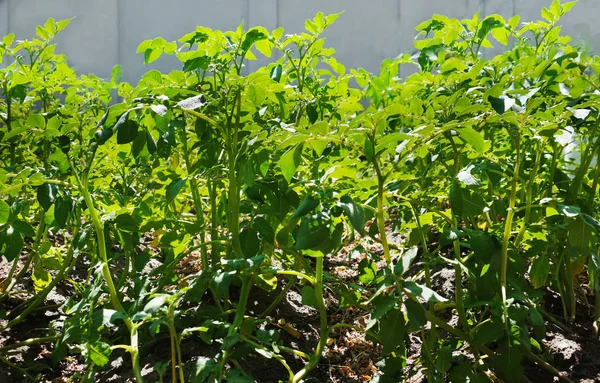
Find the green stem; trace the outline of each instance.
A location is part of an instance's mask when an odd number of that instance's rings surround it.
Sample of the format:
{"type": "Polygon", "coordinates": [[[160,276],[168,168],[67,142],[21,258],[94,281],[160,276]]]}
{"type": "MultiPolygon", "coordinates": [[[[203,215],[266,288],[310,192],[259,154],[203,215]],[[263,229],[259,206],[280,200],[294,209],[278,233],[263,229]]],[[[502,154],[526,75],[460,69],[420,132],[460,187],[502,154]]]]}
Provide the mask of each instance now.
{"type": "Polygon", "coordinates": [[[272,352],[269,350],[264,346],[254,341],[243,335],[241,335],[241,339],[246,342],[253,346],[256,349],[260,349],[265,350],[270,353],[273,357],[274,358],[282,364],[282,365],[287,371],[289,375],[289,382],[293,382],[294,376],[293,372],[287,363],[284,358],[282,358],[279,354],[272,352]]]}
{"type": "Polygon", "coordinates": [[[318,257],[316,260],[315,281],[314,288],[317,307],[320,318],[320,338],[316,347],[314,355],[304,367],[304,368],[294,375],[293,382],[296,383],[301,381],[307,373],[315,367],[319,361],[325,347],[328,335],[327,313],[323,297],[323,257],[318,257]]]}
{"type": "Polygon", "coordinates": [[[561,150],[561,149],[556,142],[552,142],[553,153],[552,160],[550,168],[549,177],[549,187],[548,187],[546,196],[547,198],[551,198],[553,194],[553,190],[554,180],[555,175],[558,164],[558,158],[560,154],[561,150]]]}
{"type": "Polygon", "coordinates": [[[303,273],[292,270],[283,270],[275,272],[279,275],[293,275],[306,280],[313,285],[315,284],[315,280],[311,277],[303,273]]]}
{"type": "Polygon", "coordinates": [[[543,146],[537,148],[536,152],[537,152],[535,163],[533,168],[530,173],[529,181],[527,185],[525,214],[521,228],[515,240],[515,247],[518,247],[525,234],[528,222],[529,222],[533,205],[533,188],[537,174],[541,159],[542,151],[543,146]]]}
{"type": "MultiPolygon", "coordinates": [[[[227,335],[227,338],[231,337],[240,327],[243,321],[250,292],[254,283],[255,275],[254,273],[250,278],[243,278],[239,301],[236,307],[236,314],[232,323],[229,327],[227,335]]],[[[228,350],[224,350],[221,358],[217,367],[218,381],[223,382],[223,372],[225,364],[230,354],[228,350]]]]}
{"type": "Polygon", "coordinates": [[[378,162],[377,158],[374,158],[373,161],[374,168],[377,176],[378,187],[377,200],[377,211],[376,215],[379,234],[384,253],[385,260],[388,267],[392,267],[392,262],[386,233],[384,213],[383,208],[384,190],[384,186],[385,178],[382,173],[378,162]]]}
{"type": "Polygon", "coordinates": [[[600,121],[598,121],[591,130],[587,139],[589,140],[586,147],[582,153],[582,157],[581,162],[578,168],[575,176],[571,184],[570,194],[572,199],[576,200],[577,197],[581,188],[584,178],[588,171],[592,160],[598,147],[598,144],[595,139],[595,133],[600,123],[600,121]]]}
{"type": "Polygon", "coordinates": [[[566,284],[567,299],[569,306],[569,321],[572,322],[575,320],[576,312],[576,300],[574,287],[575,281],[573,275],[571,261],[570,257],[568,255],[564,257],[564,269],[566,284]]]}
{"type": "Polygon", "coordinates": [[[19,342],[13,343],[4,347],[0,349],[0,353],[5,353],[10,350],[19,348],[25,346],[31,346],[31,345],[56,341],[60,337],[57,335],[50,336],[38,338],[32,338],[19,342]]]}
{"type": "Polygon", "coordinates": [[[176,349],[175,341],[176,335],[175,330],[172,325],[171,322],[168,327],[169,327],[170,338],[171,354],[171,367],[172,381],[173,383],[177,383],[177,374],[176,370],[177,366],[176,354],[175,347],[176,349]]]}
{"type": "MultiPolygon", "coordinates": [[[[208,187],[210,195],[211,211],[211,240],[216,241],[219,236],[219,221],[217,211],[217,190],[216,181],[212,181],[209,179],[208,183],[208,187]]],[[[219,264],[220,260],[220,248],[219,243],[215,242],[212,247],[211,252],[211,257],[212,265],[215,266],[219,264]]]]}
{"type": "MultiPolygon", "coordinates": [[[[515,211],[518,176],[520,173],[521,160],[520,151],[520,131],[517,131],[515,139],[516,159],[513,178],[512,178],[508,212],[506,218],[502,246],[501,258],[500,283],[505,323],[508,324],[507,291],[507,273],[509,257],[508,256],[508,249],[512,232],[512,227],[515,211]]],[[[525,118],[522,124],[524,124],[527,119],[525,118]]]]}
{"type": "MultiPolygon", "coordinates": [[[[196,214],[197,221],[201,228],[199,232],[200,240],[201,244],[205,242],[204,220],[203,213],[203,208],[196,180],[192,175],[192,168],[187,140],[187,133],[185,129],[181,132],[181,139],[183,143],[184,155],[184,160],[188,177],[190,177],[190,186],[196,214]]],[[[209,266],[208,260],[207,249],[203,246],[201,249],[201,255],[202,267],[207,270],[209,266]]]]}
{"type": "Polygon", "coordinates": [[[239,218],[239,190],[237,180],[236,164],[237,150],[237,138],[240,125],[241,109],[241,92],[239,92],[236,101],[236,123],[228,122],[228,129],[229,133],[226,138],[226,142],[228,158],[228,174],[229,186],[228,193],[229,215],[228,213],[229,222],[228,226],[232,239],[233,247],[236,257],[243,257],[240,241],[239,218]]]}
{"type": "Polygon", "coordinates": [[[597,195],[596,193],[598,185],[600,181],[600,155],[597,159],[597,164],[594,179],[592,185],[591,192],[589,198],[589,205],[592,206],[594,205],[594,199],[595,199],[597,195]]]}
{"type": "MultiPolygon", "coordinates": [[[[104,227],[100,220],[86,185],[81,182],[81,179],[77,173],[75,174],[78,184],[79,191],[83,197],[87,207],[97,236],[98,254],[102,263],[101,271],[108,287],[110,299],[114,309],[120,312],[126,313],[119,299],[115,285],[109,269],[105,238],[104,233],[104,227]]],[[[131,347],[130,354],[132,362],[132,368],[137,382],[142,383],[143,381],[139,364],[138,333],[137,327],[128,316],[124,321],[130,333],[130,341],[131,347]]],[[[72,164],[71,162],[71,167],[75,169],[72,164]]]]}

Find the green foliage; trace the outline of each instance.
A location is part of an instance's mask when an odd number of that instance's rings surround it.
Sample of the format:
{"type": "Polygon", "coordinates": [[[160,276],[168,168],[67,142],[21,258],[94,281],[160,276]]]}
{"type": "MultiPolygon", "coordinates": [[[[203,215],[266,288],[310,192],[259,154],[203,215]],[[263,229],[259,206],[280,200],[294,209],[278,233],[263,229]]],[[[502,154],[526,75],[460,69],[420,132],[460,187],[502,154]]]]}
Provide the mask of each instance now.
{"type": "Polygon", "coordinates": [[[507,20],[499,15],[460,20],[437,15],[417,26],[416,53],[384,61],[377,76],[360,69],[347,71],[321,36],[339,15],[318,14],[304,25],[307,31],[296,35],[258,27],[223,31],[200,27],[171,43],[160,37],[142,42],[137,49],[147,65],[169,54],[179,61],[181,70],[147,72],[135,87],[120,80],[121,69],[116,67],[109,82],[93,76],[77,76],[51,41],[70,21],[50,21],[36,29],[37,39],[18,41],[10,34],[0,42],[0,56],[10,59],[0,71],[0,254],[15,265],[1,287],[0,300],[8,299],[17,279],[32,278],[31,299],[8,312],[0,332],[16,326],[39,305],[58,283],[72,283],[75,292],[60,309],[63,315],[52,324],[54,362],[76,353],[87,363],[86,379],[108,365],[116,348],[128,350],[136,380],[141,381],[140,351],[161,334],[171,339],[170,373],[165,363],[155,367],[160,376],[169,373],[182,382],[253,381],[236,363],[251,353],[276,360],[289,370],[291,383],[306,380],[324,352],[331,329],[327,312],[352,307],[369,318],[365,336],[383,347],[376,382],[404,381],[409,333],[422,337],[422,362],[431,381],[484,381],[484,374],[508,382],[522,380],[525,360],[545,356],[540,340],[545,336],[544,291],[553,290],[561,297],[564,323],[575,320],[580,275],[589,275],[589,289],[600,294],[599,206],[600,60],[570,45],[570,37],[560,35],[559,19],[575,4],[556,1],[542,11],[542,21],[522,23],[517,15],[507,20]],[[295,350],[303,357],[310,353],[302,370],[292,372],[286,362],[291,345],[280,334],[294,331],[268,314],[257,316],[246,309],[254,288],[280,294],[278,276],[300,279],[302,302],[319,312],[319,341],[313,350],[295,350]],[[323,268],[344,246],[362,255],[355,284],[337,278],[323,268]],[[192,361],[181,360],[181,341],[188,336],[216,346],[192,361]],[[432,279],[434,266],[454,271],[454,291],[436,291],[432,279]],[[70,277],[79,256],[91,265],[85,285],[70,277]],[[272,60],[248,75],[241,68],[260,54],[272,60]],[[510,48],[490,59],[480,53],[495,41],[510,48]],[[420,71],[402,80],[398,76],[400,64],[415,64],[420,71]],[[438,314],[453,307],[459,324],[452,328],[438,314]],[[338,295],[339,308],[325,306],[324,290],[338,295]],[[456,356],[467,349],[479,360],[475,366],[456,356]],[[180,271],[197,253],[201,262],[194,271],[180,271]],[[402,235],[391,245],[391,229],[402,235]],[[59,232],[65,243],[50,240],[59,232]],[[365,251],[366,245],[379,247],[380,251],[365,251]],[[28,267],[16,268],[23,257],[28,267]]]}

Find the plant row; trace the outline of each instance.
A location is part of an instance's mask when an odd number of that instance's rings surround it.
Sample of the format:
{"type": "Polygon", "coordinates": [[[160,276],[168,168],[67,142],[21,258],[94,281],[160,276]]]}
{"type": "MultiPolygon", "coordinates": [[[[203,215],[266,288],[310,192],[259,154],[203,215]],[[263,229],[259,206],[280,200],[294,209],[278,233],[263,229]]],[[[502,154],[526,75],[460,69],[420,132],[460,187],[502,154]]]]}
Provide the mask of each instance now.
{"type": "MultiPolygon", "coordinates": [[[[173,43],[160,38],[142,42],[138,49],[147,65],[167,54],[178,58],[183,68],[166,73],[150,69],[135,86],[120,81],[120,68],[115,66],[110,82],[92,75],[77,75],[51,41],[70,22],[51,20],[36,29],[37,38],[17,42],[11,33],[0,42],[0,56],[7,60],[0,71],[0,252],[11,267],[1,286],[2,317],[0,337],[24,327],[57,288],[71,292],[42,336],[6,344],[0,350],[0,361],[33,381],[41,376],[36,364],[10,361],[20,346],[51,345],[52,364],[76,354],[87,366],[77,379],[92,382],[118,349],[128,352],[134,379],[142,383],[143,349],[164,335],[169,341],[169,355],[154,370],[175,382],[252,382],[241,362],[251,353],[280,363],[285,373],[281,381],[306,382],[320,362],[332,331],[351,327],[382,348],[375,382],[400,382],[416,371],[407,367],[407,347],[411,333],[422,340],[418,364],[428,381],[527,381],[524,368],[529,362],[566,381],[570,379],[544,360],[543,338],[549,325],[568,331],[582,306],[591,308],[600,291],[599,194],[600,59],[570,44],[570,38],[560,34],[559,19],[575,4],[556,1],[542,11],[543,21],[521,23],[518,15],[507,20],[498,15],[459,20],[437,15],[418,26],[414,53],[383,61],[379,75],[361,69],[345,70],[321,35],[340,16],[317,14],[303,33],[289,35],[259,27],[224,32],[200,27],[173,43]],[[304,304],[315,307],[319,317],[318,340],[313,349],[298,349],[285,340],[271,315],[291,289],[301,289],[304,304]],[[326,271],[327,259],[350,247],[364,254],[355,283],[343,280],[326,271]],[[329,312],[353,308],[368,316],[367,324],[329,322],[329,312]],[[453,270],[454,290],[449,295],[434,288],[432,273],[443,268],[453,270]],[[275,296],[263,312],[252,315],[246,307],[257,288],[275,296]],[[206,353],[191,361],[182,359],[182,342],[206,342],[206,353]],[[260,54],[271,62],[246,75],[243,67],[260,54]],[[511,47],[489,59],[480,51],[493,43],[511,47]],[[417,65],[419,72],[399,80],[399,65],[417,65]],[[197,254],[200,261],[195,271],[181,273],[181,266],[197,254]],[[549,297],[559,296],[559,312],[547,312],[549,297]],[[327,290],[336,296],[337,308],[324,301],[327,290]],[[363,241],[375,242],[381,251],[366,250],[363,241]],[[402,234],[400,242],[390,240],[392,231],[402,234]],[[293,369],[296,358],[303,360],[303,368],[293,369]]],[[[600,302],[596,301],[592,319],[600,319],[600,302]]]]}

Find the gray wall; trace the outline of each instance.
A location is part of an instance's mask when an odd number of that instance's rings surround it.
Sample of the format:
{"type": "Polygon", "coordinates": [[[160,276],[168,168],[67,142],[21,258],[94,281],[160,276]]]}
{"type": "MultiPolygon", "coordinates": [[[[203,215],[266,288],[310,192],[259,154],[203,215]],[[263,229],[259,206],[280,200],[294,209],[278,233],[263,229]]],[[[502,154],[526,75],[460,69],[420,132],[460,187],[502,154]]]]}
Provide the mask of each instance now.
{"type": "MultiPolygon", "coordinates": [[[[377,73],[381,61],[410,50],[415,32],[414,27],[435,13],[461,18],[471,17],[479,9],[482,15],[498,13],[506,17],[519,13],[522,21],[538,20],[542,6],[549,6],[550,0],[311,0],[72,0],[0,0],[0,37],[12,31],[20,39],[34,37],[35,25],[42,24],[50,17],[61,19],[75,17],[71,24],[59,35],[57,51],[67,54],[72,65],[81,73],[91,73],[108,78],[113,65],[123,64],[123,80],[134,82],[145,72],[154,68],[165,71],[181,68],[176,59],[162,58],[149,66],[143,66],[143,56],[134,52],[141,41],[160,36],[171,41],[194,29],[198,25],[224,30],[233,29],[243,20],[247,27],[261,25],[270,30],[282,26],[288,33],[303,32],[305,19],[313,17],[319,11],[326,13],[345,12],[326,33],[327,45],[336,48],[338,60],[348,68],[361,67],[377,73]]],[[[563,32],[587,43],[594,52],[600,52],[600,0],[581,0],[563,20],[563,32]]]]}

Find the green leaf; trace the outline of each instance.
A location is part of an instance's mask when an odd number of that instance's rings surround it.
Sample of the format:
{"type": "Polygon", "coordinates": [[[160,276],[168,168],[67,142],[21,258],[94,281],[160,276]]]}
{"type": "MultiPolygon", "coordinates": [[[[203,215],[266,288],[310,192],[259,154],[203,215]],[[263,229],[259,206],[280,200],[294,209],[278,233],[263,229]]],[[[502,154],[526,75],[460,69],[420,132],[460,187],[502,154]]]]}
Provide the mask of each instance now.
{"type": "Polygon", "coordinates": [[[383,354],[387,355],[395,351],[399,345],[403,345],[405,333],[405,328],[404,315],[397,307],[389,311],[384,318],[381,319],[380,324],[380,339],[383,346],[383,354]]]}
{"type": "Polygon", "coordinates": [[[377,269],[376,265],[374,261],[368,258],[364,258],[359,262],[358,267],[358,278],[361,283],[368,285],[372,283],[376,278],[377,273],[377,269]]]}
{"type": "Polygon", "coordinates": [[[141,135],[136,132],[131,148],[131,154],[134,158],[138,158],[142,151],[146,143],[146,135],[143,131],[141,135]]]}
{"type": "Polygon", "coordinates": [[[490,95],[488,97],[488,101],[489,101],[492,107],[498,114],[502,114],[509,110],[515,103],[515,100],[507,97],[497,98],[490,95]]]}
{"type": "Polygon", "coordinates": [[[15,230],[16,230],[20,233],[25,237],[35,238],[36,234],[36,233],[32,226],[28,223],[24,221],[20,220],[16,220],[11,224],[15,230]]]}
{"type": "Polygon", "coordinates": [[[214,360],[201,356],[199,356],[197,360],[194,368],[192,372],[192,376],[191,382],[207,382],[209,377],[211,373],[215,368],[216,363],[214,360]]]}
{"type": "Polygon", "coordinates": [[[126,313],[121,312],[111,309],[101,309],[95,311],[92,315],[92,322],[95,329],[99,329],[107,324],[114,324],[117,320],[126,318],[128,317],[126,313]]]}
{"type": "Polygon", "coordinates": [[[6,224],[8,222],[10,215],[11,211],[10,207],[4,200],[0,200],[0,225],[6,224]]]}
{"type": "Polygon", "coordinates": [[[407,299],[404,303],[407,313],[408,319],[411,324],[416,327],[420,327],[426,324],[427,322],[425,310],[421,304],[411,299],[407,299]]]}
{"type": "Polygon", "coordinates": [[[160,295],[153,298],[145,305],[143,310],[144,312],[152,315],[159,311],[161,307],[165,304],[166,301],[168,296],[166,295],[160,295]]]}
{"type": "Polygon", "coordinates": [[[317,304],[314,287],[306,285],[304,286],[303,286],[301,291],[302,299],[302,303],[305,305],[310,306],[316,308],[317,304]]]}
{"type": "Polygon", "coordinates": [[[397,301],[395,297],[387,295],[379,295],[370,302],[375,308],[372,315],[372,319],[376,320],[380,318],[392,309],[395,305],[397,301]]]}
{"type": "Polygon", "coordinates": [[[48,211],[56,199],[56,195],[58,191],[58,187],[54,184],[44,183],[37,188],[37,200],[40,205],[44,210],[48,211]]]}
{"type": "Polygon", "coordinates": [[[55,224],[60,228],[65,228],[67,220],[72,208],[71,201],[64,198],[58,198],[55,203],[54,214],[55,224]]]}
{"type": "Polygon", "coordinates": [[[414,296],[421,298],[428,302],[443,302],[447,301],[447,299],[438,294],[434,291],[425,286],[416,283],[411,281],[402,281],[403,287],[410,291],[414,296]]]}
{"type": "Polygon", "coordinates": [[[258,254],[260,247],[260,241],[258,237],[258,232],[251,228],[244,228],[239,234],[241,249],[244,257],[249,258],[254,256],[258,254]]]}
{"type": "Polygon", "coordinates": [[[127,119],[120,124],[118,122],[115,128],[117,131],[117,144],[125,144],[133,142],[137,136],[138,132],[139,125],[136,121],[127,119]]]}
{"type": "Polygon", "coordinates": [[[297,169],[301,162],[303,145],[299,145],[294,148],[292,148],[282,155],[278,163],[284,177],[288,183],[291,181],[297,169]]]}
{"type": "Polygon", "coordinates": [[[365,222],[365,214],[363,209],[360,205],[355,203],[350,196],[346,195],[340,198],[340,205],[346,215],[349,219],[354,229],[364,236],[365,222]]]}
{"type": "Polygon", "coordinates": [[[52,276],[49,271],[46,270],[40,262],[33,268],[33,272],[31,276],[33,282],[35,292],[40,292],[46,288],[52,281],[52,276]]]}
{"type": "Polygon", "coordinates": [[[455,241],[458,240],[466,235],[466,234],[463,230],[450,228],[445,228],[441,236],[440,241],[440,246],[443,247],[447,246],[451,244],[455,241]]]}
{"type": "Polygon", "coordinates": [[[282,66],[279,64],[278,64],[271,69],[270,76],[271,79],[276,82],[280,82],[282,74],[282,66]]]}
{"type": "Polygon", "coordinates": [[[290,219],[300,218],[314,210],[320,204],[319,200],[315,198],[312,194],[308,194],[303,200],[290,219]]]}
{"type": "Polygon", "coordinates": [[[295,248],[298,250],[303,250],[314,249],[316,248],[329,238],[330,231],[328,225],[320,219],[310,218],[304,218],[301,223],[296,234],[296,238],[295,248]]]}
{"type": "Polygon", "coordinates": [[[504,26],[504,20],[499,20],[500,16],[498,15],[492,15],[494,16],[489,16],[484,19],[477,31],[477,37],[481,40],[485,39],[491,30],[497,28],[504,26]]]}
{"type": "Polygon", "coordinates": [[[96,344],[88,346],[88,354],[93,363],[100,367],[105,366],[109,361],[109,357],[111,353],[111,349],[107,344],[103,343],[96,343],[96,344]]]}
{"type": "Polygon", "coordinates": [[[492,321],[487,321],[478,326],[474,328],[474,333],[473,340],[478,344],[487,344],[498,341],[504,336],[506,329],[503,324],[500,320],[490,320],[492,321]]]}
{"type": "Polygon", "coordinates": [[[268,36],[262,31],[255,28],[254,29],[250,29],[244,36],[244,38],[241,45],[241,50],[244,52],[249,50],[256,41],[263,40],[267,39],[268,36]]]}
{"type": "Polygon", "coordinates": [[[394,274],[400,277],[404,275],[404,274],[409,268],[413,261],[416,257],[418,253],[418,246],[414,246],[404,252],[399,260],[394,267],[394,274]]]}
{"type": "Polygon", "coordinates": [[[255,382],[253,378],[251,376],[243,374],[240,370],[236,369],[230,369],[227,374],[225,381],[229,383],[253,383],[255,382]]]}
{"type": "Polygon", "coordinates": [[[510,36],[510,30],[506,28],[495,28],[497,29],[493,29],[491,33],[494,38],[504,46],[508,45],[509,40],[510,36]]]}
{"type": "Polygon", "coordinates": [[[590,250],[590,243],[592,239],[592,228],[583,220],[580,215],[570,222],[568,232],[568,236],[569,244],[580,253],[584,253],[590,250]]]}
{"type": "Polygon", "coordinates": [[[463,203],[462,188],[459,182],[456,179],[452,184],[450,189],[449,198],[451,208],[453,215],[462,217],[463,213],[463,203]]]}
{"type": "Polygon", "coordinates": [[[146,145],[149,153],[152,154],[156,153],[157,149],[157,146],[155,141],[153,137],[149,131],[147,130],[145,130],[146,136],[146,145]]]}
{"type": "Polygon", "coordinates": [[[115,218],[115,223],[118,229],[125,232],[136,233],[139,231],[139,226],[135,219],[129,214],[125,213],[121,214],[115,218]]]}
{"type": "Polygon", "coordinates": [[[568,13],[572,8],[574,6],[577,4],[577,1],[568,1],[570,2],[565,2],[561,7],[561,13],[564,14],[568,13]]]}
{"type": "Polygon", "coordinates": [[[457,128],[456,132],[457,131],[461,139],[470,145],[474,149],[479,153],[483,153],[485,148],[485,142],[483,136],[472,128],[468,127],[463,127],[461,128],[457,128]]]}
{"type": "Polygon", "coordinates": [[[182,189],[186,182],[185,178],[181,179],[181,178],[171,182],[167,187],[166,190],[166,196],[167,204],[171,203],[175,197],[179,194],[180,190],[182,189]]]}
{"type": "Polygon", "coordinates": [[[12,226],[8,226],[4,234],[4,250],[0,249],[0,254],[5,256],[7,261],[10,262],[14,260],[19,254],[23,246],[23,237],[19,231],[15,230],[12,226]]]}
{"type": "Polygon", "coordinates": [[[480,231],[477,231],[471,235],[471,248],[474,252],[476,256],[480,257],[493,256],[497,254],[501,251],[501,245],[496,237],[489,233],[480,231]]]}
{"type": "Polygon", "coordinates": [[[462,59],[455,57],[453,57],[443,62],[440,68],[440,73],[445,74],[456,71],[462,71],[466,68],[466,63],[464,59],[462,59]]]}
{"type": "Polygon", "coordinates": [[[560,214],[570,218],[575,217],[577,217],[581,212],[581,208],[577,206],[558,204],[556,208],[556,209],[560,214]]]}
{"type": "Polygon", "coordinates": [[[436,369],[439,371],[445,372],[449,370],[452,365],[452,348],[449,346],[444,346],[438,351],[437,356],[435,361],[436,369]]]}
{"type": "Polygon", "coordinates": [[[95,138],[98,145],[103,145],[107,140],[111,138],[114,133],[112,128],[106,128],[104,129],[99,129],[95,134],[95,138]]]}
{"type": "Polygon", "coordinates": [[[183,100],[177,103],[176,106],[182,109],[187,110],[194,110],[205,105],[206,104],[202,102],[203,96],[201,93],[200,95],[194,96],[183,100]]]}
{"type": "Polygon", "coordinates": [[[256,217],[252,223],[252,228],[257,231],[265,242],[270,244],[274,244],[275,237],[275,233],[270,223],[263,217],[256,217]]]}
{"type": "Polygon", "coordinates": [[[204,70],[208,69],[208,67],[210,63],[210,58],[206,56],[202,56],[200,57],[196,57],[192,59],[185,61],[183,68],[184,73],[185,72],[189,72],[194,71],[198,69],[204,69],[204,70]]]}

